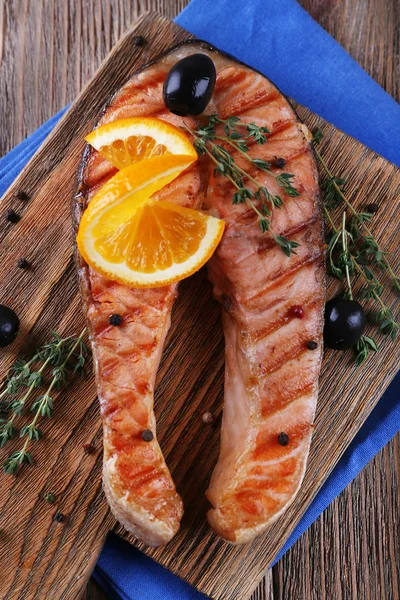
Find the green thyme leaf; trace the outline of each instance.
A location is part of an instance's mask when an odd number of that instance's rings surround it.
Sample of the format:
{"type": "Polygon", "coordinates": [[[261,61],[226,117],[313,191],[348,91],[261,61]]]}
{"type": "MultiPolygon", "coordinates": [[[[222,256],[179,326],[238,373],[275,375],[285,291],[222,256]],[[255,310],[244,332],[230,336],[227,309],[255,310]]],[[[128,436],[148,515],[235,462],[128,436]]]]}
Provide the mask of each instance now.
{"type": "Polygon", "coordinates": [[[322,141],[323,137],[324,137],[322,132],[319,128],[315,128],[312,132],[313,137],[312,138],[312,142],[317,145],[322,141]]]}
{"type": "MultiPolygon", "coordinates": [[[[16,474],[23,463],[32,464],[32,455],[26,450],[31,442],[38,442],[43,435],[37,423],[40,418],[51,416],[54,404],[51,394],[52,388],[59,389],[66,384],[70,373],[74,374],[83,372],[86,357],[88,350],[83,341],[84,329],[78,338],[71,337],[63,338],[56,333],[52,331],[51,341],[42,347],[27,364],[18,360],[7,383],[14,381],[15,385],[10,386],[12,391],[16,391],[21,383],[28,388],[23,397],[13,399],[7,404],[13,413],[9,420],[0,419],[0,448],[16,435],[17,430],[14,424],[15,418],[21,414],[27,402],[35,390],[44,384],[43,371],[52,364],[51,380],[45,392],[34,400],[30,409],[34,414],[32,421],[20,429],[20,437],[26,439],[22,449],[11,454],[3,464],[4,471],[8,474],[16,474]],[[32,364],[42,362],[41,366],[33,371],[32,364]]],[[[8,392],[9,385],[6,390],[0,394],[1,398],[8,392]]]]}
{"type": "Polygon", "coordinates": [[[20,450],[22,451],[17,451],[11,454],[6,460],[3,464],[3,469],[6,474],[11,474],[15,475],[21,465],[25,463],[29,464],[33,464],[33,460],[31,454],[24,450],[20,450]]]}
{"type": "Polygon", "coordinates": [[[367,358],[371,350],[375,352],[378,352],[378,347],[374,339],[365,335],[363,335],[357,343],[354,349],[355,361],[355,366],[360,366],[367,358]]]}

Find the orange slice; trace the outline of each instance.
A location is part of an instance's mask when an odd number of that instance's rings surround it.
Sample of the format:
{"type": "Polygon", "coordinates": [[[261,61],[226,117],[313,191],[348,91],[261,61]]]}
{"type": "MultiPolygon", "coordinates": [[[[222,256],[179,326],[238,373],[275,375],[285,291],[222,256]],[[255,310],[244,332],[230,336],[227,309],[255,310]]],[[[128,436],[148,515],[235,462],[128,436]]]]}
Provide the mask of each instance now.
{"type": "Polygon", "coordinates": [[[78,247],[85,261],[93,268],[108,278],[132,287],[158,287],[178,281],[197,271],[210,257],[221,239],[224,229],[224,222],[201,212],[163,201],[155,200],[149,197],[170,182],[194,160],[192,156],[177,156],[168,155],[149,159],[125,168],[109,180],[91,201],[81,220],[77,238],[78,247]]]}
{"type": "Polygon", "coordinates": [[[130,118],[117,120],[99,127],[86,136],[86,141],[96,149],[118,169],[122,169],[134,163],[154,157],[174,154],[191,156],[196,159],[197,155],[193,145],[185,134],[176,127],[157,118],[130,118]]]}

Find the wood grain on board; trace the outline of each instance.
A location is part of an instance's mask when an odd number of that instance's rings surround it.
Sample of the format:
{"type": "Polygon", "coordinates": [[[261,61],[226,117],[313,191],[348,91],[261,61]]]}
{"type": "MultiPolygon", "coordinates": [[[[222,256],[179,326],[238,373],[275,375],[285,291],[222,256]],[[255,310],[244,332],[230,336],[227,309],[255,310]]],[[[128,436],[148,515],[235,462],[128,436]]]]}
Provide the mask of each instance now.
{"type": "MultiPolygon", "coordinates": [[[[7,597],[11,598],[74,597],[88,573],[99,549],[99,542],[110,524],[99,488],[99,451],[92,457],[83,456],[81,445],[96,433],[96,447],[100,442],[97,411],[91,379],[60,396],[60,407],[48,427],[48,437],[37,450],[40,455],[40,473],[26,470],[12,487],[12,498],[1,481],[0,502],[0,527],[4,532],[7,550],[7,578],[14,577],[13,591],[7,597]],[[57,509],[71,516],[65,526],[52,523],[51,517],[55,510],[40,501],[40,493],[57,484],[57,496],[63,499],[57,509]],[[24,497],[19,515],[15,513],[16,499],[24,497]],[[15,556],[19,561],[19,569],[9,568],[15,556]],[[85,486],[85,479],[95,465],[94,470],[85,486]],[[60,440],[68,442],[61,451],[60,440]],[[97,529],[92,536],[93,522],[97,529]],[[60,486],[60,471],[64,482],[60,486]]],[[[78,331],[80,324],[73,269],[70,259],[69,221],[66,216],[70,180],[62,174],[71,173],[80,150],[80,141],[66,134],[72,131],[76,135],[87,128],[87,123],[71,119],[68,130],[52,139],[44,161],[42,154],[22,185],[32,191],[40,188],[18,226],[2,232],[0,251],[11,250],[0,270],[1,287],[9,301],[18,293],[15,304],[31,337],[20,350],[28,352],[31,344],[42,340],[50,328],[78,331]],[[28,251],[35,255],[37,263],[33,282],[14,268],[19,284],[11,277],[13,262],[28,251]],[[60,214],[54,219],[54,197],[60,198],[60,214]],[[51,168],[61,156],[68,153],[59,167],[51,168]],[[50,228],[45,215],[50,213],[53,219],[50,228]],[[38,246],[32,230],[41,240],[38,246]],[[49,257],[49,246],[54,255],[49,257]]],[[[175,324],[180,320],[180,330],[188,313],[192,316],[184,339],[171,333],[161,373],[162,379],[158,397],[163,404],[163,418],[159,419],[162,444],[166,447],[178,484],[187,468],[182,490],[187,490],[188,518],[205,509],[203,495],[189,493],[190,483],[199,479],[203,490],[210,468],[194,456],[196,449],[187,442],[198,434],[198,448],[206,448],[214,462],[218,439],[217,427],[211,432],[199,425],[201,413],[212,407],[220,411],[222,371],[222,341],[218,307],[210,300],[210,289],[201,276],[184,283],[180,301],[176,311],[175,324]],[[203,315],[207,315],[207,327],[214,330],[212,342],[198,339],[198,330],[190,331],[190,324],[204,325],[203,315]],[[204,366],[206,378],[202,380],[183,380],[180,363],[189,371],[204,366]],[[180,399],[190,391],[193,395],[192,417],[181,409],[180,399]],[[206,343],[209,354],[200,365],[196,355],[206,343]],[[196,469],[188,463],[187,454],[196,459],[196,469]],[[190,435],[181,432],[190,419],[190,435]],[[169,397],[174,405],[165,407],[165,397],[169,397]],[[177,439],[179,448],[167,450],[177,439]]],[[[371,180],[376,184],[375,195],[394,193],[399,183],[395,170],[381,159],[327,127],[330,132],[324,152],[338,171],[346,171],[348,158],[351,153],[354,168],[352,184],[362,199],[362,171],[368,164],[371,180]],[[342,154],[338,161],[331,153],[339,146],[342,154]]],[[[174,43],[165,32],[148,31],[144,22],[139,31],[150,37],[152,43],[143,51],[144,57],[174,43]]],[[[104,101],[114,85],[122,82],[103,78],[89,108],[104,101]]],[[[224,565],[214,572],[214,578],[222,578],[228,570],[228,553],[224,554],[224,565]]],[[[185,559],[181,552],[172,557],[162,557],[176,567],[185,559]]],[[[239,598],[247,598],[252,576],[247,576],[246,586],[241,587],[239,598]]],[[[210,540],[207,552],[225,552],[210,540]]],[[[205,571],[208,557],[204,555],[198,568],[205,571]]],[[[84,113],[89,122],[95,115],[87,108],[84,113]]],[[[13,360],[11,355],[5,357],[2,370],[13,360]]],[[[208,536],[206,528],[199,525],[199,535],[208,536]]],[[[133,53],[128,68],[133,70],[135,66],[133,53]]],[[[192,563],[191,579],[198,578],[192,563]]],[[[253,553],[257,560],[262,552],[260,548],[253,553]]],[[[313,123],[304,112],[308,125],[313,123]]],[[[329,440],[325,454],[331,449],[329,440]]],[[[8,207],[6,198],[2,211],[8,207]]],[[[230,575],[236,571],[232,565],[230,575]]]]}

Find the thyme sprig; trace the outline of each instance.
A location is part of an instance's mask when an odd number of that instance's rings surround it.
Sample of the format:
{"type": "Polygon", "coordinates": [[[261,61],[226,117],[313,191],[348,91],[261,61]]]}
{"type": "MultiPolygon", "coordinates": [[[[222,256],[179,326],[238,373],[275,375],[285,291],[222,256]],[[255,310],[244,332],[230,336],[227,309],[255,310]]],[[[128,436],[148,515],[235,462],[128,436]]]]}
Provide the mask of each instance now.
{"type": "Polygon", "coordinates": [[[371,336],[362,335],[356,345],[354,349],[354,358],[356,366],[360,366],[368,357],[370,351],[377,352],[379,348],[375,340],[371,336]]]}
{"type": "Polygon", "coordinates": [[[15,420],[23,411],[34,390],[40,388],[44,382],[44,374],[46,367],[53,366],[50,382],[44,394],[35,399],[31,407],[34,416],[31,422],[20,429],[20,437],[26,439],[21,450],[13,452],[3,463],[3,468],[6,474],[16,474],[20,466],[25,463],[32,464],[34,459],[28,449],[30,441],[39,441],[42,436],[38,423],[41,417],[51,418],[54,402],[52,395],[53,390],[60,389],[68,382],[69,373],[81,373],[84,367],[87,348],[83,340],[86,330],[85,328],[77,338],[72,336],[63,338],[53,331],[51,341],[40,349],[31,360],[25,363],[21,361],[17,362],[9,379],[6,389],[2,393],[2,398],[11,388],[13,396],[21,385],[25,385],[29,388],[21,399],[11,399],[9,407],[13,414],[8,420],[0,419],[0,447],[2,447],[17,434],[15,420]],[[43,362],[37,370],[32,370],[33,365],[38,362],[43,362]]]}
{"type": "MultiPolygon", "coordinates": [[[[331,275],[339,279],[345,279],[347,286],[347,290],[344,296],[352,301],[354,297],[353,293],[351,277],[356,270],[360,269],[359,274],[365,277],[365,275],[357,263],[354,256],[349,249],[353,244],[354,240],[353,235],[346,228],[346,212],[344,211],[342,215],[342,220],[340,230],[336,227],[326,206],[324,206],[325,213],[333,231],[328,244],[328,254],[329,268],[331,275]]],[[[354,356],[356,366],[360,366],[367,358],[371,350],[377,351],[378,347],[376,341],[370,336],[362,335],[354,348],[354,356]]]]}
{"type": "MultiPolygon", "coordinates": [[[[375,316],[375,322],[382,333],[390,335],[394,341],[400,325],[395,321],[392,311],[382,299],[384,285],[372,268],[378,268],[380,272],[386,273],[394,283],[394,287],[399,290],[399,278],[391,268],[384,252],[366,224],[372,220],[373,215],[367,212],[360,212],[356,211],[344,194],[343,187],[345,180],[332,175],[321,155],[315,147],[322,139],[322,133],[318,130],[314,133],[313,140],[316,154],[328,178],[324,184],[325,192],[324,213],[332,231],[328,239],[328,267],[331,275],[346,282],[347,286],[346,297],[353,299],[351,279],[353,275],[365,282],[360,291],[360,300],[372,300],[379,304],[378,311],[375,316]],[[340,227],[336,226],[331,211],[341,204],[345,204],[340,227]],[[346,210],[350,210],[351,218],[347,219],[346,210]]],[[[378,347],[375,340],[371,337],[363,335],[354,348],[356,365],[360,365],[367,358],[370,351],[377,351],[378,347]]]]}
{"type": "Polygon", "coordinates": [[[350,281],[350,274],[357,273],[364,281],[366,285],[361,289],[360,299],[371,299],[376,301],[379,305],[379,311],[375,317],[380,329],[384,334],[391,335],[393,341],[400,326],[394,319],[392,311],[384,302],[381,297],[384,287],[375,274],[367,266],[359,264],[357,251],[353,250],[354,246],[354,239],[352,235],[346,228],[345,212],[343,215],[341,230],[336,227],[326,207],[324,207],[325,214],[327,215],[327,219],[333,231],[328,242],[328,255],[330,272],[335,278],[347,280],[348,291],[346,295],[353,300],[350,281]]]}
{"type": "Polygon", "coordinates": [[[30,366],[38,360],[38,356],[39,355],[35,354],[30,361],[26,362],[18,360],[8,375],[6,388],[0,394],[0,401],[7,395],[11,396],[15,395],[19,388],[26,385],[30,375],[30,366]]]}
{"type": "Polygon", "coordinates": [[[327,165],[316,146],[321,141],[323,134],[318,128],[313,134],[314,149],[317,157],[327,177],[324,183],[325,195],[325,205],[328,210],[332,210],[343,202],[346,207],[353,216],[349,222],[349,228],[355,238],[362,242],[362,247],[359,253],[358,259],[360,263],[377,265],[383,272],[387,271],[391,279],[396,290],[400,292],[400,278],[393,270],[386,257],[387,253],[385,253],[369,228],[368,224],[373,218],[373,214],[363,211],[359,212],[353,206],[344,193],[343,186],[347,183],[345,179],[334,176],[327,165]]]}
{"type": "Polygon", "coordinates": [[[17,431],[14,426],[14,422],[17,416],[22,414],[24,407],[31,395],[34,389],[40,388],[43,382],[43,372],[49,364],[56,364],[62,354],[62,346],[66,344],[70,338],[61,339],[57,334],[53,333],[54,340],[39,350],[29,362],[18,361],[13,369],[14,374],[10,377],[6,388],[0,396],[1,397],[7,393],[14,395],[20,386],[27,386],[28,390],[21,399],[15,399],[10,402],[9,407],[14,413],[8,421],[0,420],[0,449],[16,435],[17,431]],[[31,372],[31,365],[40,360],[44,361],[38,370],[31,372]]]}
{"type": "Polygon", "coordinates": [[[245,123],[235,116],[223,120],[217,115],[211,115],[208,119],[208,124],[202,126],[196,130],[191,128],[185,122],[185,128],[195,137],[194,145],[199,155],[207,154],[215,165],[214,174],[223,176],[229,180],[236,189],[232,199],[233,204],[240,204],[247,203],[258,217],[262,233],[269,231],[274,241],[289,258],[291,254],[296,254],[295,250],[299,244],[275,232],[271,225],[271,217],[275,208],[281,208],[283,201],[281,196],[270,192],[266,186],[262,186],[249,172],[238,165],[231,153],[225,146],[229,146],[239,153],[257,170],[262,170],[274,178],[277,184],[288,196],[293,197],[301,195],[293,184],[294,175],[290,173],[277,173],[273,171],[271,163],[258,158],[252,158],[248,151],[248,143],[252,141],[258,144],[266,143],[269,130],[265,127],[260,127],[253,123],[245,123]],[[224,136],[217,134],[215,128],[219,124],[223,125],[224,136]],[[247,186],[250,181],[251,187],[247,186]]]}

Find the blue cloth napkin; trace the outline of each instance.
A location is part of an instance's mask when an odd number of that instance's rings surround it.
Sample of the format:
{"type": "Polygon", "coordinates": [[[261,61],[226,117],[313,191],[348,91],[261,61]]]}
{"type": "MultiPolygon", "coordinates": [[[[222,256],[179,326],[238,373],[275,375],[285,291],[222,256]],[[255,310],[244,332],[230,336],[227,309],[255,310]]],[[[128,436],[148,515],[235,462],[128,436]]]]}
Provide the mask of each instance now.
{"type": "Polygon", "coordinates": [[[319,24],[294,0],[192,0],[175,20],[179,25],[265,74],[286,94],[396,164],[400,167],[400,105],[375,82],[319,24]]]}
{"type": "MultiPolygon", "coordinates": [[[[241,0],[193,0],[177,19],[178,24],[265,73],[287,94],[366,144],[393,162],[400,164],[400,146],[396,143],[400,133],[400,106],[375,83],[344,51],[294,0],[250,0],[246,3],[241,0]]],[[[124,600],[199,600],[205,597],[112,533],[108,538],[93,575],[112,598],[124,600]]],[[[380,401],[305,514],[279,555],[278,560],[332,501],[387,442],[396,434],[400,426],[400,376],[398,375],[380,401]]],[[[0,160],[0,195],[2,195],[34,153],[63,114],[65,108],[0,160]]]]}

